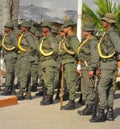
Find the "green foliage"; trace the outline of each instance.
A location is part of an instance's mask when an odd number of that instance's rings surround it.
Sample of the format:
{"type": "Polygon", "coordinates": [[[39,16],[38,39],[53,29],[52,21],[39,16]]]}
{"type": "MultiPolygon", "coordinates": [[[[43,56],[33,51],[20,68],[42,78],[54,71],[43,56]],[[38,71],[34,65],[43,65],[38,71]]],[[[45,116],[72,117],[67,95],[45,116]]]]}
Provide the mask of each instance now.
{"type": "Polygon", "coordinates": [[[83,3],[83,14],[84,14],[83,18],[83,22],[87,21],[85,20],[90,21],[87,19],[88,17],[92,19],[92,22],[95,22],[97,26],[95,26],[99,29],[97,30],[103,31],[103,28],[102,28],[100,20],[102,16],[103,17],[105,14],[106,13],[113,13],[116,19],[116,23],[115,26],[116,30],[120,36],[120,3],[118,4],[119,3],[114,3],[110,0],[94,0],[94,2],[97,6],[97,10],[94,12],[87,4],[83,3]]]}

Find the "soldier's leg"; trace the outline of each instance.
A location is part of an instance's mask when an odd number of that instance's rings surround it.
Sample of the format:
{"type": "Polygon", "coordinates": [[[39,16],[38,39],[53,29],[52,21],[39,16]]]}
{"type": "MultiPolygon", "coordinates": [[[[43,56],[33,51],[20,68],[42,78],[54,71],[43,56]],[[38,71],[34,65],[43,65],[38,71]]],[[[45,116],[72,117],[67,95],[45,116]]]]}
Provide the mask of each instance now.
{"type": "Polygon", "coordinates": [[[37,91],[38,79],[38,74],[37,70],[38,66],[37,64],[32,63],[31,72],[32,84],[31,91],[33,92],[37,91]]]}
{"type": "Polygon", "coordinates": [[[6,70],[6,87],[2,94],[3,95],[11,95],[12,91],[14,87],[15,73],[15,67],[16,59],[12,59],[10,60],[6,60],[5,64],[6,70]]]}
{"type": "Polygon", "coordinates": [[[47,67],[44,69],[45,71],[43,76],[44,80],[44,84],[47,89],[47,94],[45,98],[43,103],[40,104],[44,105],[48,105],[53,103],[53,99],[54,85],[53,87],[55,72],[55,67],[47,66],[49,67],[47,67]]]}
{"type": "Polygon", "coordinates": [[[65,78],[68,90],[69,94],[69,100],[68,104],[63,107],[62,109],[65,110],[70,110],[75,109],[75,102],[76,88],[76,82],[75,82],[77,77],[76,68],[76,63],[68,63],[70,64],[65,64],[64,66],[64,70],[65,78]]]}
{"type": "Polygon", "coordinates": [[[20,89],[18,93],[18,99],[20,100],[24,99],[24,94],[29,78],[31,70],[30,72],[31,65],[31,62],[27,61],[24,57],[22,60],[21,58],[20,71],[20,89]]]}

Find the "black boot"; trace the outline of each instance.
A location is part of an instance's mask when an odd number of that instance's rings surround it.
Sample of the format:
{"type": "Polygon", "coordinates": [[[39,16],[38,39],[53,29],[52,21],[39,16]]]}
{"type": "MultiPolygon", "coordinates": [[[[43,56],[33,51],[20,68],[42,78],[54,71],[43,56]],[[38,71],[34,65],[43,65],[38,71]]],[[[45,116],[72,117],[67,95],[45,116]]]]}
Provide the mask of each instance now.
{"type": "Polygon", "coordinates": [[[69,100],[68,104],[67,104],[60,109],[62,110],[74,110],[75,108],[75,104],[74,100],[69,100]]]}
{"type": "Polygon", "coordinates": [[[48,105],[53,104],[53,95],[46,95],[42,101],[41,105],[48,105]]]}
{"type": "Polygon", "coordinates": [[[99,112],[97,116],[93,119],[91,119],[93,120],[89,122],[105,122],[105,116],[104,109],[99,109],[99,112]]]}
{"type": "MultiPolygon", "coordinates": [[[[43,97],[41,101],[40,100],[40,105],[44,105],[43,104],[45,100],[45,98],[47,94],[47,88],[43,88],[45,89],[42,88],[42,92],[43,97]]],[[[39,91],[39,93],[40,93],[40,92],[39,91]]]]}
{"type": "Polygon", "coordinates": [[[33,83],[32,88],[31,86],[31,91],[34,92],[38,91],[37,90],[37,86],[38,84],[37,83],[33,83]]]}
{"type": "Polygon", "coordinates": [[[2,91],[2,95],[11,95],[11,86],[6,86],[3,92],[2,91]]]}
{"type": "Polygon", "coordinates": [[[90,105],[86,105],[86,106],[82,111],[78,111],[78,114],[81,115],[92,115],[92,106],[90,105]]]}
{"type": "Polygon", "coordinates": [[[92,115],[89,121],[92,122],[93,122],[96,117],[97,111],[97,109],[98,105],[93,105],[92,114],[92,115]]]}
{"type": "Polygon", "coordinates": [[[15,87],[14,84],[11,90],[11,95],[16,95],[15,87]]]}
{"type": "Polygon", "coordinates": [[[24,100],[24,94],[25,90],[24,89],[20,89],[18,93],[17,94],[17,99],[20,100],[24,100]]]}
{"type": "Polygon", "coordinates": [[[107,109],[106,116],[106,120],[111,121],[115,120],[114,119],[113,107],[112,109],[112,107],[108,107],[107,109]]]}
{"type": "Polygon", "coordinates": [[[65,92],[65,94],[63,96],[63,101],[69,100],[69,92],[65,92]]]}

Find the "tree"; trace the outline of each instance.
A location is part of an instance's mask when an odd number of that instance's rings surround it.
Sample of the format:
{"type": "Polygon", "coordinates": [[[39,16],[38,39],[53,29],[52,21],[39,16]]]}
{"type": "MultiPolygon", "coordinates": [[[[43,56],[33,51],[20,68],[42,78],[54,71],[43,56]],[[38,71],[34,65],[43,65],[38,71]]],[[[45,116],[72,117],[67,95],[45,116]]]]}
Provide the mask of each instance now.
{"type": "MultiPolygon", "coordinates": [[[[97,6],[97,10],[95,10],[95,13],[87,4],[83,3],[83,12],[85,15],[84,17],[88,16],[87,17],[92,19],[92,22],[96,23],[98,30],[102,31],[103,30],[101,24],[100,20],[102,16],[103,17],[105,14],[106,13],[113,13],[116,19],[116,23],[115,25],[117,32],[118,30],[119,36],[120,34],[120,3],[116,3],[111,0],[94,0],[94,2],[97,6]]],[[[84,21],[90,21],[85,19],[87,18],[83,18],[84,21]]]]}
{"type": "Polygon", "coordinates": [[[2,0],[2,29],[3,27],[8,21],[12,21],[15,25],[18,23],[19,9],[19,0],[2,0]]]}

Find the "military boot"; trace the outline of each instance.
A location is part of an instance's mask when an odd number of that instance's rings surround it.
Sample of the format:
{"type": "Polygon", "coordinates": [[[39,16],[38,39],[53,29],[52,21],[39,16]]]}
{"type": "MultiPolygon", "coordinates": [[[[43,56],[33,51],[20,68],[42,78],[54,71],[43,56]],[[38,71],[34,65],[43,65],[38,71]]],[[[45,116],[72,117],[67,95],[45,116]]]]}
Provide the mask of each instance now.
{"type": "Polygon", "coordinates": [[[44,98],[44,99],[41,104],[42,105],[48,105],[53,104],[53,95],[46,95],[44,98]]]}
{"type": "Polygon", "coordinates": [[[86,106],[82,111],[78,111],[78,114],[81,115],[92,115],[92,106],[90,105],[86,105],[86,106]]]}
{"type": "Polygon", "coordinates": [[[3,92],[2,91],[2,95],[11,95],[11,86],[6,86],[3,92]]]}
{"type": "Polygon", "coordinates": [[[92,115],[89,121],[92,122],[93,122],[96,117],[97,112],[97,108],[98,106],[97,105],[93,105],[92,114],[92,115]]]}
{"type": "Polygon", "coordinates": [[[32,88],[31,86],[31,91],[34,92],[38,91],[37,90],[37,86],[38,84],[37,83],[33,83],[32,88]]]}
{"type": "Polygon", "coordinates": [[[63,96],[63,101],[69,100],[69,92],[65,92],[65,94],[63,96]]]}
{"type": "Polygon", "coordinates": [[[93,120],[89,122],[105,122],[105,116],[104,109],[99,109],[98,115],[93,119],[91,119],[93,120]]]}
{"type": "Polygon", "coordinates": [[[43,104],[45,100],[45,98],[47,94],[47,88],[43,88],[45,89],[42,88],[42,90],[43,94],[42,92],[43,96],[43,97],[40,103],[40,105],[44,105],[43,104]]]}
{"type": "Polygon", "coordinates": [[[74,110],[75,108],[75,104],[74,100],[69,100],[68,104],[67,104],[60,109],[62,110],[74,110]]]}
{"type": "Polygon", "coordinates": [[[26,92],[28,93],[24,96],[24,99],[28,100],[32,100],[32,97],[30,92],[26,92]]]}
{"type": "Polygon", "coordinates": [[[24,89],[20,89],[18,93],[17,92],[17,96],[18,100],[24,100],[24,94],[25,90],[24,89]]]}
{"type": "Polygon", "coordinates": [[[11,95],[16,95],[15,87],[14,84],[11,90],[11,95]]]}
{"type": "Polygon", "coordinates": [[[107,109],[106,116],[106,120],[111,121],[115,120],[114,119],[113,107],[112,109],[112,107],[108,107],[107,109]]]}

